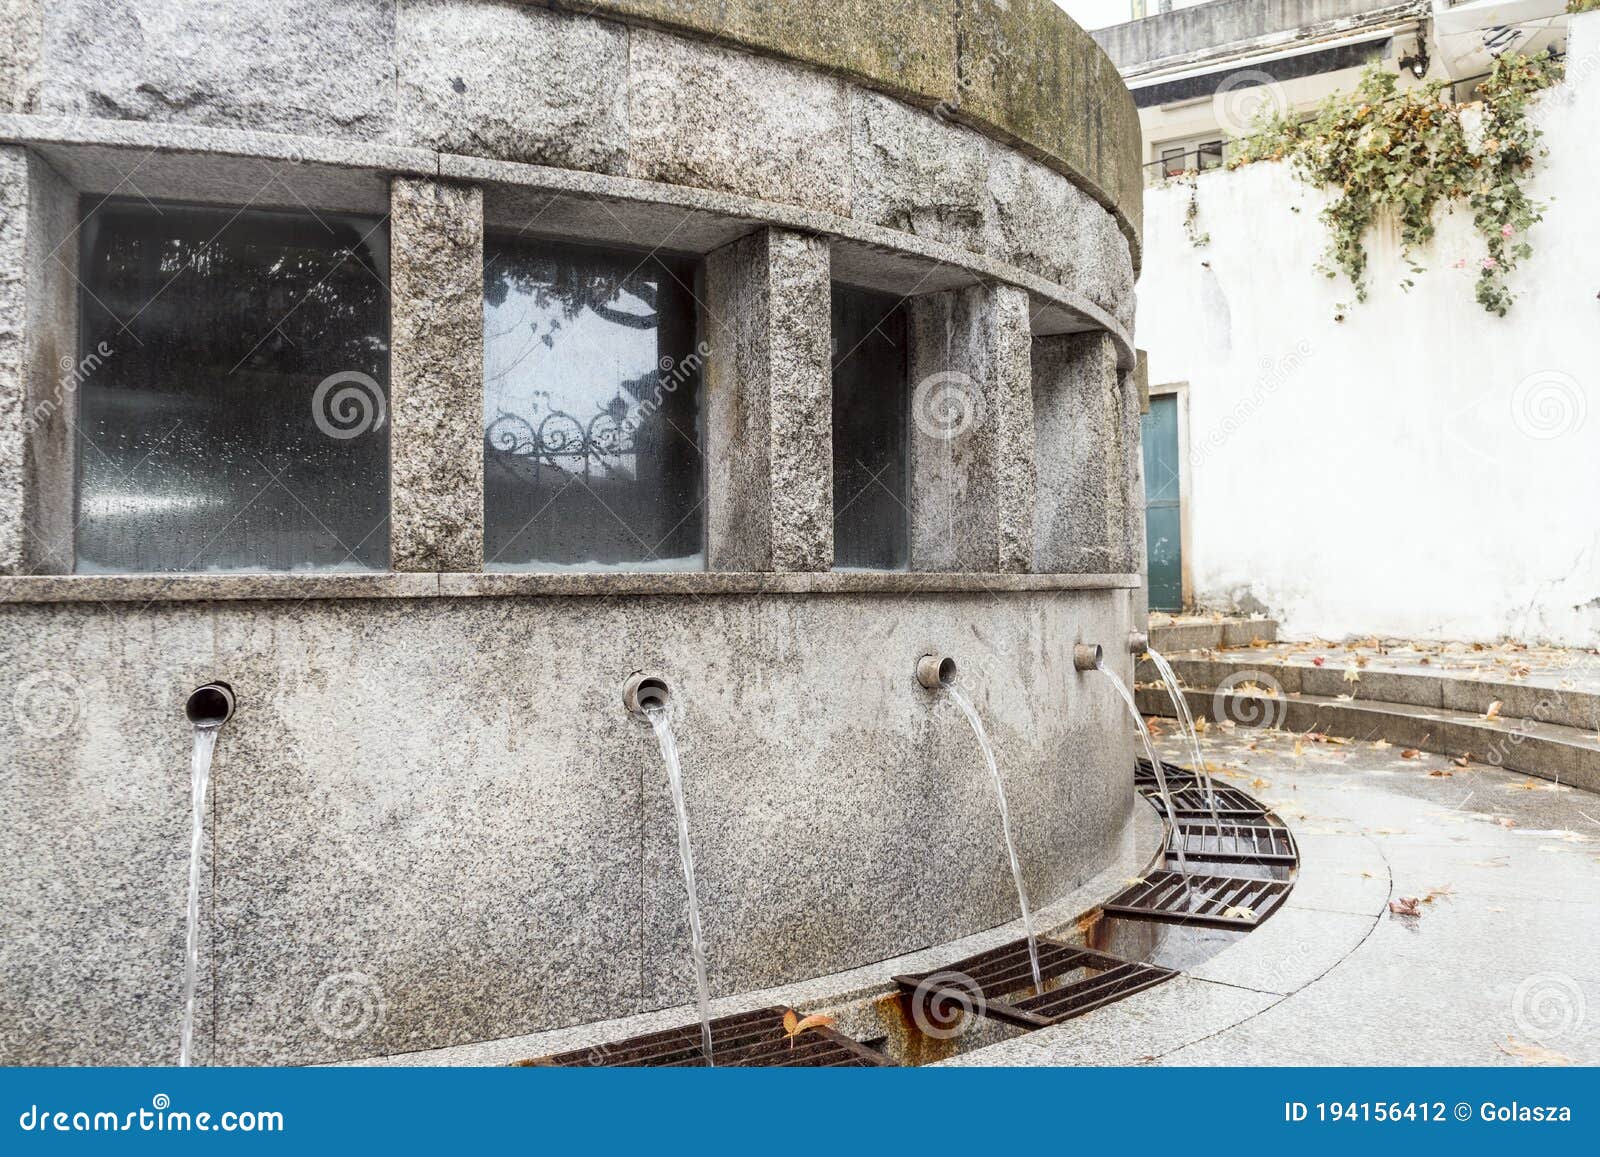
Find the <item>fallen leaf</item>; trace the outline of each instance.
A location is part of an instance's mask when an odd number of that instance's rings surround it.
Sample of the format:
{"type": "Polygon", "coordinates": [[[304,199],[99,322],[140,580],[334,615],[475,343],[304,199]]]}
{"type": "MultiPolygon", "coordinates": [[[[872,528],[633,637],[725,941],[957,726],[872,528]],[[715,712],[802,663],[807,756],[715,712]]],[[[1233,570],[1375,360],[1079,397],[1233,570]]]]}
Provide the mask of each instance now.
{"type": "Polygon", "coordinates": [[[1384,750],[1388,749],[1393,745],[1383,739],[1378,739],[1373,745],[1375,750],[1384,750]]]}
{"type": "Polygon", "coordinates": [[[1344,672],[1343,679],[1347,682],[1358,682],[1360,679],[1359,671],[1354,667],[1349,667],[1344,672]]]}
{"type": "Polygon", "coordinates": [[[1247,920],[1253,920],[1257,917],[1255,910],[1246,906],[1227,906],[1223,912],[1224,918],[1247,920]]]}
{"type": "Polygon", "coordinates": [[[1301,758],[1303,755],[1303,748],[1301,742],[1297,739],[1294,746],[1292,755],[1296,758],[1301,758]]]}
{"type": "Polygon", "coordinates": [[[1257,790],[1267,789],[1271,786],[1270,781],[1258,777],[1251,781],[1251,787],[1257,790]]]}
{"type": "Polygon", "coordinates": [[[1148,882],[1146,877],[1143,876],[1127,877],[1124,882],[1130,886],[1144,884],[1148,882]]]}
{"type": "Polygon", "coordinates": [[[1431,903],[1440,898],[1446,898],[1455,894],[1455,891],[1451,885],[1447,884],[1431,889],[1422,899],[1422,903],[1431,903]]]}
{"type": "Polygon", "coordinates": [[[1509,817],[1494,817],[1493,822],[1504,828],[1510,829],[1518,826],[1515,821],[1509,817]]]}
{"type": "Polygon", "coordinates": [[[1420,750],[1413,748],[1406,748],[1401,751],[1401,757],[1405,759],[1414,759],[1420,757],[1420,750]]]}
{"type": "Polygon", "coordinates": [[[1494,700],[1490,705],[1483,717],[1484,720],[1491,721],[1498,718],[1503,704],[1501,700],[1494,700]]]}
{"type": "Polygon", "coordinates": [[[1421,913],[1418,906],[1421,901],[1416,897],[1407,897],[1389,902],[1389,909],[1394,915],[1409,917],[1419,917],[1421,913]]]}
{"type": "Polygon", "coordinates": [[[1453,771],[1436,769],[1428,771],[1428,775],[1432,777],[1453,777],[1453,771]]]}
{"type": "Polygon", "coordinates": [[[1520,1042],[1508,1035],[1506,1043],[1499,1045],[1500,1051],[1509,1056],[1516,1057],[1528,1065],[1543,1066],[1568,1066],[1574,1063],[1572,1059],[1540,1045],[1520,1042]]]}
{"type": "Polygon", "coordinates": [[[800,1019],[792,1009],[785,1013],[783,1023],[785,1033],[792,1049],[798,1036],[809,1030],[830,1026],[836,1023],[837,1017],[820,1014],[812,1014],[800,1019]]]}

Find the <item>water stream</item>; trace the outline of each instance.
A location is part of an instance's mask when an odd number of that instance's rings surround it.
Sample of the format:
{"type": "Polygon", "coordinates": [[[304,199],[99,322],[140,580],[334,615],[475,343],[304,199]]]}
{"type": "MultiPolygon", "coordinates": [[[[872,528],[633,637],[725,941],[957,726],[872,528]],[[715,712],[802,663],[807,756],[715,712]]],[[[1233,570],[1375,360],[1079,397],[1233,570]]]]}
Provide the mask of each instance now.
{"type": "Polygon", "coordinates": [[[654,730],[666,767],[676,818],[680,860],[687,893],[691,943],[697,990],[697,1001],[702,1033],[702,1047],[707,1067],[713,1066],[713,1049],[710,1022],[710,1003],[705,946],[699,910],[697,889],[685,798],[678,752],[667,709],[663,704],[644,707],[644,712],[654,730]]]}
{"type": "Polygon", "coordinates": [[[188,1067],[191,1063],[196,1005],[196,991],[199,966],[199,912],[200,882],[205,806],[214,753],[221,723],[195,725],[191,770],[192,822],[186,915],[186,942],[182,984],[183,1016],[181,1032],[179,1066],[188,1067]]]}
{"type": "Polygon", "coordinates": [[[1193,770],[1198,782],[1202,784],[1205,798],[1212,820],[1215,825],[1219,849],[1222,841],[1221,821],[1217,810],[1213,782],[1202,755],[1196,727],[1177,676],[1167,659],[1151,646],[1146,652],[1156,667],[1174,704],[1181,729],[1187,733],[1193,758],[1193,770]]]}
{"type": "Polygon", "coordinates": [[[945,683],[944,688],[966,716],[976,736],[993,781],[998,800],[1003,833],[1018,896],[1022,920],[1026,934],[1032,975],[1035,992],[1043,992],[1036,937],[1024,882],[1011,830],[1007,800],[1003,780],[999,772],[992,746],[977,710],[967,697],[953,684],[945,683]]]}
{"type": "MultiPolygon", "coordinates": [[[[1147,757],[1154,769],[1158,790],[1165,806],[1167,822],[1177,831],[1177,815],[1167,784],[1163,765],[1158,756],[1150,733],[1139,711],[1133,694],[1116,673],[1106,668],[1102,661],[1095,666],[1113,685],[1135,723],[1143,743],[1147,757]]],[[[1180,872],[1187,886],[1190,874],[1183,846],[1183,840],[1179,837],[1173,844],[1180,872]]]]}

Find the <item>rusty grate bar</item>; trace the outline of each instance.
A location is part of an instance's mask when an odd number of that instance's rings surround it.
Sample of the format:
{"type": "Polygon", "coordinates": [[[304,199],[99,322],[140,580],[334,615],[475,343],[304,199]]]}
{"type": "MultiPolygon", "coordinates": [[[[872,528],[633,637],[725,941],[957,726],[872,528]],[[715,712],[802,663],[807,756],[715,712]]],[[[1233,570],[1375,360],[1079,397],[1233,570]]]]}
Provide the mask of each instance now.
{"type": "Polygon", "coordinates": [[[1197,821],[1184,820],[1177,823],[1170,833],[1166,849],[1167,856],[1174,859],[1180,845],[1186,860],[1219,863],[1239,863],[1297,865],[1298,861],[1297,849],[1291,833],[1287,828],[1262,824],[1197,821]]]}
{"type": "MultiPolygon", "coordinates": [[[[791,1042],[782,1026],[787,1009],[773,1007],[712,1020],[713,1060],[717,1067],[892,1067],[892,1062],[882,1054],[830,1028],[809,1029],[791,1042]]],[[[525,1066],[556,1067],[704,1067],[701,1027],[698,1023],[521,1062],[525,1066]]]]}
{"type": "Polygon", "coordinates": [[[1173,977],[1174,971],[1044,939],[1037,942],[1044,993],[1031,993],[1032,978],[1026,940],[1019,940],[928,973],[896,976],[895,981],[913,1004],[914,1019],[921,1024],[940,1025],[949,1020],[952,1029],[965,1009],[1028,1030],[1060,1023],[1173,977]],[[1031,994],[1019,999],[1004,999],[1027,991],[1031,994]]]}
{"type": "MultiPolygon", "coordinates": [[[[1237,788],[1219,786],[1214,788],[1217,815],[1219,819],[1260,821],[1267,815],[1267,809],[1252,797],[1237,788]]],[[[1169,783],[1177,821],[1208,819],[1212,816],[1202,787],[1192,783],[1178,789],[1169,783]]],[[[1145,793],[1159,814],[1166,818],[1165,802],[1152,787],[1145,793]]]]}
{"type": "Polygon", "coordinates": [[[1180,872],[1156,871],[1140,882],[1131,885],[1102,906],[1105,913],[1130,919],[1248,930],[1265,921],[1286,899],[1291,886],[1287,881],[1216,876],[1192,875],[1188,889],[1180,872]]]}

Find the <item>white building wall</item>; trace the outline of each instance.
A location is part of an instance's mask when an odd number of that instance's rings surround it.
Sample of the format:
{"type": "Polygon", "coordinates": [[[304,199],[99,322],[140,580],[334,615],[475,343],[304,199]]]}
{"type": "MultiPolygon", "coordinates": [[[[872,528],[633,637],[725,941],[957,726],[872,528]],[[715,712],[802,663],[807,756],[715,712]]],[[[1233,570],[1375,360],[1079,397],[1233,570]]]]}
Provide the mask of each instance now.
{"type": "Polygon", "coordinates": [[[1145,264],[1139,287],[1138,343],[1150,353],[1150,383],[1190,382],[1187,462],[1191,541],[1184,543],[1199,604],[1272,612],[1291,636],[1387,635],[1476,641],[1509,637],[1600,647],[1600,224],[1595,190],[1600,187],[1600,14],[1574,20],[1567,83],[1542,97],[1538,112],[1550,151],[1530,187],[1549,209],[1530,237],[1535,251],[1512,281],[1520,298],[1504,320],[1485,313],[1472,296],[1483,249],[1464,207],[1444,216],[1411,291],[1397,288],[1407,274],[1394,229],[1380,228],[1369,236],[1372,296],[1357,306],[1349,283],[1313,271],[1327,236],[1317,214],[1327,200],[1278,163],[1199,177],[1197,228],[1212,238],[1204,248],[1190,245],[1183,223],[1190,190],[1177,184],[1147,194],[1145,264]]]}

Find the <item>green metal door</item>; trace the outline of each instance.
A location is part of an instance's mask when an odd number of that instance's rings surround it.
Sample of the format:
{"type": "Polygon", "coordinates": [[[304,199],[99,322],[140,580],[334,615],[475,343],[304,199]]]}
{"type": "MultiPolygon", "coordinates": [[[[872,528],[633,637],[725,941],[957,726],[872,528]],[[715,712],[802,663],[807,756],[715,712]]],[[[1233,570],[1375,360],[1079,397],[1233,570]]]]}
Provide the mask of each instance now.
{"type": "Polygon", "coordinates": [[[1146,507],[1149,604],[1152,610],[1182,611],[1182,573],[1180,515],[1180,465],[1176,394],[1151,397],[1150,412],[1142,417],[1142,436],[1146,507]]]}

